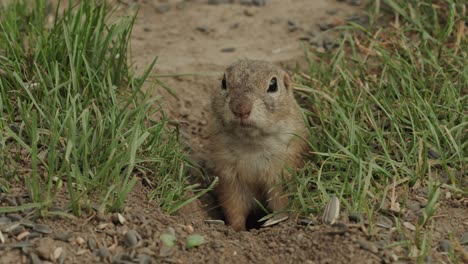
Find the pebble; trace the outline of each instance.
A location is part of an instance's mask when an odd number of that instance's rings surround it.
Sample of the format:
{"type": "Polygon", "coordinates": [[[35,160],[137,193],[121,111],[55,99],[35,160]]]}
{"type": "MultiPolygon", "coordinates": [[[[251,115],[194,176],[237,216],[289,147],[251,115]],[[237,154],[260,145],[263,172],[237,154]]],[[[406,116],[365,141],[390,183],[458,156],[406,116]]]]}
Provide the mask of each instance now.
{"type": "Polygon", "coordinates": [[[155,7],[155,10],[159,13],[165,13],[169,11],[170,11],[171,7],[170,4],[166,3],[162,3],[164,4],[160,4],[155,7]]]}
{"type": "Polygon", "coordinates": [[[176,236],[176,232],[174,228],[172,227],[168,227],[165,232],[166,233],[174,237],[176,236]]]}
{"type": "Polygon", "coordinates": [[[105,222],[107,221],[107,217],[106,216],[102,211],[98,210],[96,213],[96,219],[101,222],[105,222]]]}
{"type": "Polygon", "coordinates": [[[12,222],[10,218],[6,217],[0,217],[0,226],[3,226],[11,223],[12,222]]]}
{"type": "Polygon", "coordinates": [[[127,231],[124,236],[124,241],[127,246],[130,247],[135,247],[137,244],[138,243],[139,235],[136,231],[132,230],[127,231]]]}
{"type": "Polygon", "coordinates": [[[335,27],[335,25],[331,23],[322,22],[318,24],[318,25],[320,29],[320,30],[325,31],[334,27],[335,27]]]}
{"type": "Polygon", "coordinates": [[[347,0],[346,2],[351,5],[357,6],[362,4],[362,0],[347,0]]]}
{"type": "Polygon", "coordinates": [[[298,219],[298,224],[304,225],[307,226],[312,226],[316,224],[316,222],[314,220],[310,219],[300,219],[299,221],[298,219]]]}
{"type": "Polygon", "coordinates": [[[254,16],[255,14],[252,10],[248,9],[244,10],[244,15],[250,17],[254,16]]]}
{"type": "Polygon", "coordinates": [[[39,224],[35,224],[33,228],[33,230],[43,234],[48,234],[52,233],[52,231],[47,225],[39,224]]]}
{"type": "Polygon", "coordinates": [[[95,239],[94,238],[90,238],[89,240],[88,238],[87,244],[89,249],[93,252],[97,249],[97,243],[95,239]]]}
{"type": "Polygon", "coordinates": [[[419,202],[415,201],[410,201],[409,203],[408,201],[408,206],[407,206],[409,210],[414,212],[418,211],[421,207],[421,204],[419,202]]]}
{"type": "Polygon", "coordinates": [[[230,53],[228,52],[233,52],[237,49],[233,47],[229,47],[221,49],[221,52],[230,53]]]}
{"type": "Polygon", "coordinates": [[[76,243],[81,246],[82,245],[86,242],[83,237],[78,236],[75,240],[76,243]]]}
{"type": "Polygon", "coordinates": [[[468,245],[468,232],[465,232],[462,236],[462,238],[460,240],[460,244],[463,245],[468,245]]]}
{"type": "Polygon", "coordinates": [[[96,228],[98,230],[103,230],[107,228],[110,224],[111,223],[103,223],[99,224],[96,228]]]}
{"type": "Polygon", "coordinates": [[[153,261],[150,256],[143,254],[139,254],[137,258],[138,263],[141,264],[148,264],[153,263],[153,261]]]}
{"type": "Polygon", "coordinates": [[[245,5],[261,6],[265,6],[267,1],[265,0],[241,0],[240,3],[240,4],[245,5]]]}
{"type": "Polygon", "coordinates": [[[47,238],[43,240],[42,240],[40,244],[36,249],[36,252],[40,258],[47,260],[54,260],[54,254],[55,248],[53,247],[53,243],[54,244],[52,240],[48,238],[47,238]]]}
{"type": "Polygon", "coordinates": [[[367,250],[373,253],[378,253],[378,249],[377,246],[370,242],[363,240],[359,240],[357,241],[358,243],[362,248],[367,250]]]}
{"type": "Polygon", "coordinates": [[[213,5],[226,4],[231,2],[231,0],[208,0],[208,4],[211,5],[213,5]]]}
{"type": "MultiPolygon", "coordinates": [[[[357,15],[353,15],[349,17],[345,20],[348,22],[352,22],[360,25],[365,25],[367,22],[367,18],[364,16],[357,15]]],[[[390,125],[390,123],[387,124],[390,125]]]]}
{"type": "Polygon", "coordinates": [[[298,24],[294,21],[292,20],[288,20],[287,22],[288,26],[288,30],[289,32],[293,32],[299,29],[299,28],[298,24]]]}
{"type": "Polygon", "coordinates": [[[350,213],[348,217],[351,222],[358,223],[362,222],[362,215],[358,213],[350,213]]]}
{"type": "Polygon", "coordinates": [[[15,197],[5,197],[4,200],[7,204],[7,205],[12,206],[16,206],[18,205],[17,201],[15,197]]]}
{"type": "MultiPolygon", "coordinates": [[[[211,29],[207,26],[197,26],[195,29],[200,32],[203,33],[208,33],[210,30],[211,29]]],[[[188,117],[188,112],[187,115],[188,117]]]]}
{"type": "Polygon", "coordinates": [[[442,252],[449,252],[451,247],[451,242],[448,240],[441,240],[439,243],[439,250],[442,252]]]}
{"type": "Polygon", "coordinates": [[[331,50],[336,47],[338,46],[337,40],[327,36],[323,38],[323,48],[325,48],[325,50],[331,50]]]}
{"type": "Polygon", "coordinates": [[[96,256],[98,256],[103,262],[106,259],[110,258],[111,255],[108,249],[104,247],[102,247],[96,252],[96,256]]]}
{"type": "Polygon", "coordinates": [[[55,261],[62,257],[63,254],[64,256],[64,251],[62,247],[58,247],[54,250],[53,255],[53,261],[55,261]]]}

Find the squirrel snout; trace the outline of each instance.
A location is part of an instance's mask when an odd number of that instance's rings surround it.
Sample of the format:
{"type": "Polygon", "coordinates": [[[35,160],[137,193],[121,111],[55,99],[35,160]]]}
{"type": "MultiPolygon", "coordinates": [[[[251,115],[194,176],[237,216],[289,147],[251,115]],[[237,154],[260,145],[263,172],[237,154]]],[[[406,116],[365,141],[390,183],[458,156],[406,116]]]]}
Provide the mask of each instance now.
{"type": "Polygon", "coordinates": [[[252,109],[252,105],[250,102],[242,101],[238,102],[234,101],[231,101],[229,105],[231,112],[237,117],[243,119],[247,119],[250,115],[252,109]]]}

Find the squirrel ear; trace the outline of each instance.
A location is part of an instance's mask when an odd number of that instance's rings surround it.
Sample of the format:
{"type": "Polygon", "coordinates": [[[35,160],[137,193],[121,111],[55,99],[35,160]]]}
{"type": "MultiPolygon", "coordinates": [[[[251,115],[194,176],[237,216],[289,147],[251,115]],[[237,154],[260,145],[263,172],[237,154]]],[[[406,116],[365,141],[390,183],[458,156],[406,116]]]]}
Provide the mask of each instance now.
{"type": "Polygon", "coordinates": [[[292,81],[290,76],[288,75],[290,74],[285,73],[283,78],[283,82],[285,86],[285,87],[290,93],[292,90],[292,81]]]}

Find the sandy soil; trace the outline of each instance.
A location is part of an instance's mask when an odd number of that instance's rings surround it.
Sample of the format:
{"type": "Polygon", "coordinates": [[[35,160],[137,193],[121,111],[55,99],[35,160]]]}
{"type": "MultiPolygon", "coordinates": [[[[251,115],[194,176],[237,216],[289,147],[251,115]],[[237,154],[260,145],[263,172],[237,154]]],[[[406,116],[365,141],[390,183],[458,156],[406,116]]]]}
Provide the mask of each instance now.
{"type": "MultiPolygon", "coordinates": [[[[183,208],[176,216],[168,216],[160,212],[154,203],[146,202],[147,189],[139,183],[127,202],[127,207],[123,215],[125,222],[121,223],[115,220],[116,215],[101,215],[93,213],[79,219],[40,219],[35,222],[49,225],[51,233],[34,232],[34,227],[25,226],[15,237],[25,230],[36,235],[22,240],[27,241],[18,248],[18,240],[4,231],[5,243],[0,244],[0,263],[40,263],[46,261],[60,263],[289,263],[379,263],[410,262],[406,257],[409,253],[400,245],[391,247],[387,246],[404,238],[398,235],[392,217],[386,217],[385,221],[389,226],[379,227],[370,235],[364,222],[355,223],[345,213],[337,226],[305,225],[292,218],[271,228],[254,229],[249,232],[236,232],[221,224],[209,224],[204,220],[219,217],[209,197],[183,208]],[[191,234],[203,234],[206,243],[196,248],[186,249],[184,240],[191,234]],[[177,237],[174,247],[168,248],[161,243],[160,236],[166,232],[177,237]]],[[[154,95],[163,97],[162,103],[170,118],[181,125],[182,132],[195,157],[202,157],[203,147],[207,140],[206,127],[211,120],[208,105],[211,91],[218,88],[222,70],[236,60],[243,58],[268,60],[285,66],[303,65],[303,47],[324,49],[328,48],[326,43],[310,46],[308,40],[313,42],[322,27],[339,24],[362,13],[362,6],[351,4],[358,1],[309,0],[269,0],[265,6],[253,6],[241,5],[238,0],[233,3],[216,5],[207,4],[208,0],[164,1],[141,0],[137,1],[121,1],[123,9],[135,4],[140,8],[132,40],[132,59],[138,69],[142,69],[158,56],[155,74],[164,75],[187,73],[196,75],[159,78],[173,90],[174,97],[159,85],[149,82],[145,85],[154,95]]],[[[467,213],[468,200],[444,197],[437,219],[430,228],[434,231],[432,261],[446,261],[446,253],[439,253],[438,242],[449,238],[449,234],[459,237],[468,229],[467,213]]],[[[413,209],[401,218],[410,222],[421,214],[421,209],[427,196],[423,189],[415,189],[412,194],[413,209]]],[[[0,205],[5,205],[22,196],[22,190],[18,189],[16,193],[0,198],[0,205]]],[[[407,231],[407,238],[415,237],[410,227],[407,231]]],[[[333,42],[335,35],[328,35],[328,40],[333,42]]],[[[1,216],[15,220],[12,214],[1,216]]],[[[26,217],[26,211],[19,216],[26,217]]]]}

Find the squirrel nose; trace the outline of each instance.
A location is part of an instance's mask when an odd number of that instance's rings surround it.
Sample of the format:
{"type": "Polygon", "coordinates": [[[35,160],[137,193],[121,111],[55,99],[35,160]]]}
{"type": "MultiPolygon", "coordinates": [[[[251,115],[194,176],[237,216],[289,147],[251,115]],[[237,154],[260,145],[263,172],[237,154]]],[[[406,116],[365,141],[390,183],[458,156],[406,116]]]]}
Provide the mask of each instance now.
{"type": "Polygon", "coordinates": [[[243,109],[239,111],[232,111],[235,116],[242,119],[246,119],[250,116],[251,110],[252,109],[245,110],[247,109],[243,109]]]}
{"type": "Polygon", "coordinates": [[[243,119],[247,119],[250,115],[252,108],[253,107],[249,104],[239,104],[241,105],[237,105],[237,107],[231,107],[231,110],[234,115],[239,118],[243,119]]]}

